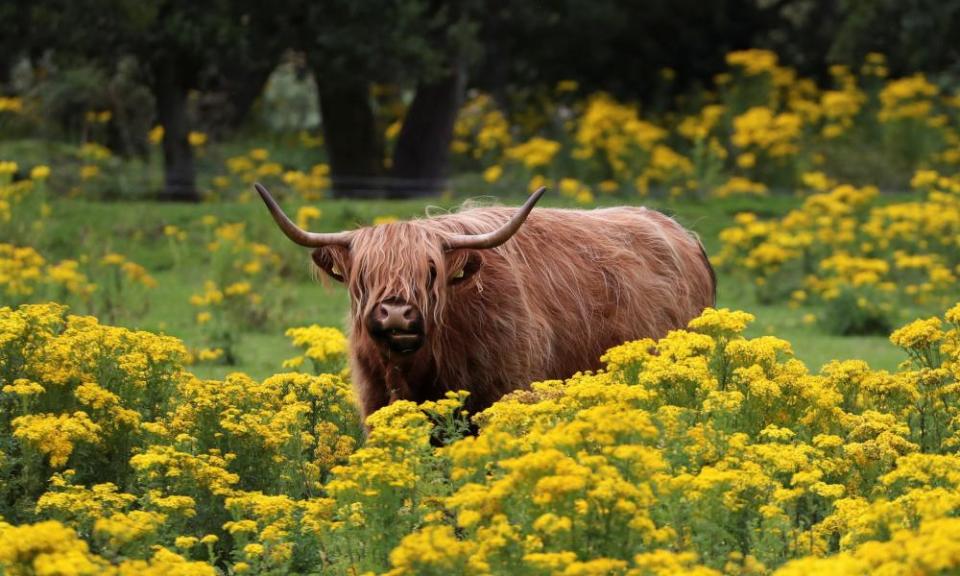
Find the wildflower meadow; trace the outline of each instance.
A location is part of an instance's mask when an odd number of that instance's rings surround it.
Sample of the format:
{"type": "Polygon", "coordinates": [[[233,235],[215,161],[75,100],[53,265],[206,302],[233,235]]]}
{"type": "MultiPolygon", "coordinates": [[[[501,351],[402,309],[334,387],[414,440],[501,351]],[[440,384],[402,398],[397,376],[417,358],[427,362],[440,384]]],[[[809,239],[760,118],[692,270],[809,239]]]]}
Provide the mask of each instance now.
{"type": "MultiPolygon", "coordinates": [[[[0,575],[383,574],[391,575],[956,574],[960,567],[960,91],[919,72],[893,74],[886,55],[871,50],[854,65],[833,64],[809,78],[765,48],[726,52],[721,70],[665,107],[564,80],[506,96],[471,87],[452,121],[448,151],[454,174],[435,199],[363,199],[335,194],[334,149],[321,129],[300,126],[261,140],[195,129],[185,135],[196,169],[197,204],[159,202],[129,191],[160,186],[171,122],[145,124],[142,154],[123,154],[114,145],[122,111],[108,102],[82,111],[82,142],[52,147],[41,138],[46,102],[34,91],[0,98],[0,162],[0,575]],[[662,338],[625,342],[606,351],[601,368],[560,380],[523,383],[482,413],[466,412],[467,390],[421,404],[398,400],[361,422],[352,391],[345,323],[349,302],[345,289],[315,280],[309,254],[283,240],[252,190],[254,181],[270,185],[299,226],[322,231],[384,224],[480,202],[515,204],[542,185],[551,190],[544,204],[568,208],[648,204],[698,233],[718,274],[718,305],[662,338]]],[[[412,106],[396,86],[384,81],[369,88],[385,150],[400,148],[412,106]]],[[[266,117],[278,122],[295,112],[296,99],[275,96],[297,77],[286,64],[272,75],[263,97],[266,117]]],[[[671,87],[679,71],[658,68],[655,86],[671,87]]]]}

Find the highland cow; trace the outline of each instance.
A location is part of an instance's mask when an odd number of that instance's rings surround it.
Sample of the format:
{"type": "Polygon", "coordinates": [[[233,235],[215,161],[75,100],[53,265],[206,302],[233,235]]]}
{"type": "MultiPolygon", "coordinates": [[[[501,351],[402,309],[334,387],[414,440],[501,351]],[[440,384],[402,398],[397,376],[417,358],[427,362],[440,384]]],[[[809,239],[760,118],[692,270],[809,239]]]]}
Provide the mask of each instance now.
{"type": "Polygon", "coordinates": [[[632,339],[663,337],[669,330],[680,328],[715,301],[715,276],[699,239],[666,215],[640,206],[588,210],[532,209],[545,190],[535,192],[521,208],[477,207],[439,216],[333,233],[306,232],[293,224],[264,187],[255,186],[281,229],[294,243],[313,248],[312,260],[324,273],[347,285],[351,299],[350,350],[352,376],[362,417],[400,398],[418,402],[442,398],[447,391],[469,390],[466,409],[475,414],[505,394],[539,380],[566,378],[579,371],[599,368],[599,357],[610,347],[632,339]]]}

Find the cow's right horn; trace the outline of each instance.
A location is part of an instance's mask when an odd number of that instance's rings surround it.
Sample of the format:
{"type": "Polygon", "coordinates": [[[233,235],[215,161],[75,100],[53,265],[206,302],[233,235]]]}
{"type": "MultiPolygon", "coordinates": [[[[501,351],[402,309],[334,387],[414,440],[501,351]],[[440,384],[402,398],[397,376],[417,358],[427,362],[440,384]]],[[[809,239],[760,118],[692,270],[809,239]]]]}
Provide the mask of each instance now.
{"type": "Polygon", "coordinates": [[[497,230],[481,234],[459,234],[449,237],[446,241],[445,247],[449,250],[462,248],[483,249],[497,247],[509,240],[519,229],[537,202],[546,191],[546,187],[539,187],[517,211],[512,218],[497,230]]]}
{"type": "Polygon", "coordinates": [[[353,233],[346,231],[331,233],[318,233],[306,231],[297,226],[283,211],[267,189],[257,182],[254,186],[266,205],[277,224],[287,237],[296,244],[307,247],[319,247],[331,245],[349,246],[353,233]]]}

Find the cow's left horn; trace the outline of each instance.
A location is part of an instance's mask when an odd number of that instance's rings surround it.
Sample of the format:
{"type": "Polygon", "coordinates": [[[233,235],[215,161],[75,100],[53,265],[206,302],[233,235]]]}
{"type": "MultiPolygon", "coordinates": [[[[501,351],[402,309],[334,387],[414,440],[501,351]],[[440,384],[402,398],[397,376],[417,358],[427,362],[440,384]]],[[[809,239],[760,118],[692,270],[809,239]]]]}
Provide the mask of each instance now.
{"type": "Polygon", "coordinates": [[[307,247],[319,247],[329,245],[349,246],[353,233],[347,231],[332,233],[318,233],[306,231],[297,226],[283,211],[267,189],[257,182],[254,186],[267,206],[277,224],[287,237],[295,243],[307,247]]]}
{"type": "Polygon", "coordinates": [[[453,235],[446,240],[445,247],[449,250],[463,248],[483,249],[497,247],[511,238],[519,229],[537,202],[546,191],[546,187],[539,187],[517,211],[515,215],[506,223],[498,229],[487,233],[473,235],[465,234],[453,235]]]}

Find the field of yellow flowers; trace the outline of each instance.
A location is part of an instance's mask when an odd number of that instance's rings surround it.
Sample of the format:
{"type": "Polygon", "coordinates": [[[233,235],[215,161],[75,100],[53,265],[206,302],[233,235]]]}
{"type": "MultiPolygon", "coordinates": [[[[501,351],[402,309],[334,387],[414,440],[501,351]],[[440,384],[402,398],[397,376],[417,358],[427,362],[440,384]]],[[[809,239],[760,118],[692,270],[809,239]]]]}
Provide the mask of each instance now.
{"type": "Polygon", "coordinates": [[[920,170],[911,181],[917,196],[896,203],[881,197],[876,187],[833,186],[805,198],[802,205],[778,219],[762,220],[748,211],[736,215],[735,225],[720,232],[723,248],[714,262],[740,271],[756,285],[758,298],[769,301],[790,299],[793,305],[819,305],[832,332],[848,334],[890,330],[891,311],[907,302],[919,305],[947,306],[957,295],[957,276],[960,272],[960,178],[943,176],[932,170],[920,170]]]}
{"type": "MultiPolygon", "coordinates": [[[[466,196],[520,192],[549,184],[560,206],[645,203],[666,209],[700,233],[720,273],[720,305],[758,310],[758,314],[714,308],[661,340],[630,341],[605,353],[603,371],[532,384],[473,417],[463,413],[463,392],[428,404],[396,403],[371,416],[366,432],[354,408],[341,323],[347,295],[310,285],[306,255],[284,242],[251,193],[250,183],[261,180],[276,190],[301,226],[324,230],[379,223],[423,213],[422,202],[369,203],[326,199],[331,180],[321,137],[305,132],[271,145],[221,146],[200,131],[190,136],[209,203],[194,207],[105,201],[122,197],[151,165],[119,158],[96,139],[110,121],[108,110],[88,113],[91,142],[65,150],[0,142],[0,574],[634,574],[945,574],[960,571],[960,227],[960,100],[921,75],[889,79],[883,55],[872,53],[858,70],[834,66],[824,87],[780,65],[773,52],[750,50],[728,54],[729,69],[672,111],[653,111],[604,93],[582,94],[573,81],[509,103],[475,92],[461,110],[451,147],[458,172],[443,206],[454,207],[466,196]],[[830,359],[817,370],[806,358],[830,359]]],[[[376,92],[386,142],[396,139],[403,108],[395,89],[376,92]]],[[[30,117],[31,102],[0,97],[0,123],[30,117]]]]}
{"type": "Polygon", "coordinates": [[[370,435],[363,439],[342,362],[346,343],[337,330],[312,328],[289,333],[305,352],[288,365],[313,370],[283,373],[258,381],[236,372],[223,380],[200,380],[183,366],[188,350],[175,338],[100,324],[94,317],[70,315],[61,304],[38,304],[0,310],[0,467],[0,564],[7,574],[202,574],[365,573],[410,574],[780,574],[950,574],[960,568],[960,403],[960,306],[900,328],[890,336],[906,358],[897,372],[875,371],[861,361],[834,361],[815,374],[793,356],[790,343],[772,336],[743,338],[751,314],[713,309],[661,340],[624,343],[604,354],[605,369],[560,381],[537,382],[475,417],[480,432],[467,436],[462,393],[421,405],[400,401],[369,417],[370,435]]]}

